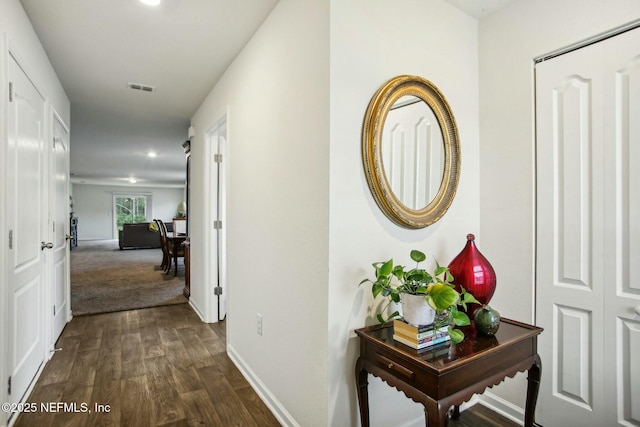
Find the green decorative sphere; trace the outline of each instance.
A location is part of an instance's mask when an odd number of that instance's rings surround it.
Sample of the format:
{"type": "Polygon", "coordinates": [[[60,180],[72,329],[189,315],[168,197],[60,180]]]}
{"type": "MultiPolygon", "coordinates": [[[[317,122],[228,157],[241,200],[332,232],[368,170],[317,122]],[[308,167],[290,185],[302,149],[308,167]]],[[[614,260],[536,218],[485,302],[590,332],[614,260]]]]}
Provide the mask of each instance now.
{"type": "Polygon", "coordinates": [[[500,316],[499,312],[487,305],[483,305],[483,306],[477,309],[474,315],[474,321],[476,330],[480,333],[484,335],[488,335],[492,336],[498,331],[500,324],[500,316]]]}

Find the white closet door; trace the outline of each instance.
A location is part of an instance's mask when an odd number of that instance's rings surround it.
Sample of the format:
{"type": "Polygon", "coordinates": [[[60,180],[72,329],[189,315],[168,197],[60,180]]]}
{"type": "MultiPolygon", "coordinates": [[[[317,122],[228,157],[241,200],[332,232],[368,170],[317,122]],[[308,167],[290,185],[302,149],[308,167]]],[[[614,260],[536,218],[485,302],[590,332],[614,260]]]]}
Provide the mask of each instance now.
{"type": "Polygon", "coordinates": [[[625,162],[640,160],[638,152],[640,112],[638,59],[640,52],[640,29],[623,34],[536,65],[537,182],[537,323],[546,329],[540,340],[539,351],[544,365],[537,419],[544,426],[636,426],[640,425],[640,375],[630,356],[640,350],[640,326],[634,309],[640,302],[640,283],[627,266],[640,263],[640,253],[637,244],[640,229],[627,219],[639,216],[638,173],[634,176],[625,162]]]}
{"type": "Polygon", "coordinates": [[[606,421],[611,420],[610,425],[631,426],[640,426],[640,208],[640,28],[603,42],[606,59],[603,63],[605,79],[605,149],[605,268],[606,276],[604,302],[604,315],[606,327],[604,341],[607,407],[606,421]]]}

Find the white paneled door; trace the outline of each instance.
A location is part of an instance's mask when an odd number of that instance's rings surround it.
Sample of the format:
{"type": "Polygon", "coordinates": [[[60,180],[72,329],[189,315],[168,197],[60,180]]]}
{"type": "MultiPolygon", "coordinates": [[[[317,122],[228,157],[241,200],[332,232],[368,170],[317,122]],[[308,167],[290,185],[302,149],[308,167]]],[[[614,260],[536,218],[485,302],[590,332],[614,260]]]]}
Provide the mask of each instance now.
{"type": "Polygon", "coordinates": [[[640,95],[640,29],[635,29],[540,63],[536,65],[537,185],[537,219],[536,316],[538,325],[546,328],[539,341],[543,372],[536,419],[544,426],[640,426],[640,269],[640,230],[640,95]]]}
{"type": "Polygon", "coordinates": [[[10,91],[8,107],[8,139],[6,181],[7,197],[7,227],[9,238],[8,264],[7,268],[8,292],[9,346],[7,350],[10,376],[9,399],[10,403],[19,402],[44,360],[43,313],[42,308],[46,261],[46,251],[41,248],[45,234],[48,194],[44,187],[45,155],[44,135],[45,131],[45,100],[16,60],[10,53],[8,68],[10,91]]]}
{"type": "Polygon", "coordinates": [[[53,306],[53,328],[51,341],[53,345],[61,333],[65,325],[70,319],[70,272],[68,243],[69,237],[69,173],[68,169],[69,163],[69,133],[63,123],[56,117],[53,122],[53,146],[51,167],[52,205],[53,209],[52,213],[53,221],[52,227],[53,233],[53,275],[51,287],[52,291],[51,295],[53,306]]]}

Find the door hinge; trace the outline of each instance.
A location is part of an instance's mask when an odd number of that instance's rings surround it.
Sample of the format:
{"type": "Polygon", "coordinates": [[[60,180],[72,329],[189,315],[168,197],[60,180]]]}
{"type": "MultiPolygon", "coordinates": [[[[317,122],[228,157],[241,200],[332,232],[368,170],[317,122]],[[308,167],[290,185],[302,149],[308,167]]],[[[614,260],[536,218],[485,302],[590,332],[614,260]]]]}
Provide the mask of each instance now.
{"type": "Polygon", "coordinates": [[[223,155],[221,154],[214,154],[214,162],[218,163],[222,163],[223,159],[223,155]]]}
{"type": "Polygon", "coordinates": [[[217,229],[222,229],[222,221],[220,220],[215,220],[213,225],[214,229],[219,230],[217,229]]]}
{"type": "Polygon", "coordinates": [[[9,82],[9,102],[13,102],[13,83],[11,82],[9,82]]]}
{"type": "Polygon", "coordinates": [[[13,230],[9,230],[9,249],[13,249],[13,230]]]}
{"type": "Polygon", "coordinates": [[[218,287],[220,286],[214,288],[214,295],[222,295],[223,291],[222,293],[222,287],[218,287]]]}
{"type": "Polygon", "coordinates": [[[55,318],[56,312],[56,307],[54,304],[53,309],[53,315],[55,318]]]}
{"type": "Polygon", "coordinates": [[[12,378],[13,377],[9,376],[8,381],[8,395],[11,395],[12,389],[11,384],[12,378]]]}

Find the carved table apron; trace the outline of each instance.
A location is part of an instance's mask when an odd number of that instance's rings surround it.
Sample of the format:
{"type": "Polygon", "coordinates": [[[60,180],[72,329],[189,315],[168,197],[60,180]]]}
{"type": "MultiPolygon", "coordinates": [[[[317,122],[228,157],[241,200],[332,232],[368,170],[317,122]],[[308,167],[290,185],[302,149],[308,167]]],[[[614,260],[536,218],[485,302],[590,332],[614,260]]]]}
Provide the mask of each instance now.
{"type": "Polygon", "coordinates": [[[360,356],[357,361],[355,371],[362,427],[369,426],[368,391],[368,373],[374,375],[401,391],[408,397],[424,405],[426,426],[431,427],[446,426],[448,410],[455,405],[454,416],[458,415],[458,405],[468,400],[474,395],[522,371],[528,371],[528,383],[524,427],[534,427],[534,415],[541,373],[541,362],[537,352],[537,336],[542,332],[541,328],[503,318],[499,329],[495,336],[484,336],[477,334],[472,326],[464,328],[465,340],[456,345],[437,346],[433,349],[418,351],[393,340],[393,327],[391,323],[363,328],[355,331],[360,338],[360,356]]]}

